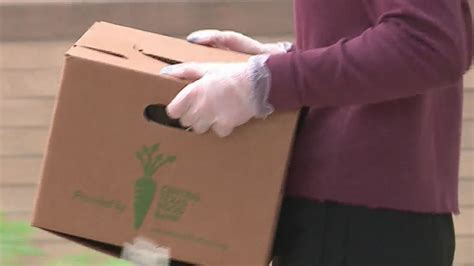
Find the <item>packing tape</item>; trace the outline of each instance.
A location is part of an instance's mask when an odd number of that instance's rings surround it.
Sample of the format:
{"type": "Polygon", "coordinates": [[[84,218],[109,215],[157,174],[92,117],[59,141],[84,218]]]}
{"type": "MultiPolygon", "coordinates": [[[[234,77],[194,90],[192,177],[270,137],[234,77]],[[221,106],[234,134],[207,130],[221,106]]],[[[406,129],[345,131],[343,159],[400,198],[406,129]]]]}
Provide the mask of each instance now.
{"type": "Polygon", "coordinates": [[[169,249],[155,244],[151,241],[145,238],[141,237],[136,237],[131,245],[129,242],[124,244],[121,254],[121,258],[130,262],[134,265],[139,266],[170,266],[170,251],[169,249]]]}

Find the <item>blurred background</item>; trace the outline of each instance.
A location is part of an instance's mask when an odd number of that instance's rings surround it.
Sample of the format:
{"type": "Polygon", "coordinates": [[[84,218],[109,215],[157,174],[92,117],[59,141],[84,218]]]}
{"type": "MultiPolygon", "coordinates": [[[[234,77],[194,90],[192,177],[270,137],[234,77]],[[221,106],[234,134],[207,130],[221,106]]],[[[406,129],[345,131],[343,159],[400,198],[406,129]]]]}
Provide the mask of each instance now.
{"type": "MultiPolygon", "coordinates": [[[[194,30],[205,28],[231,29],[239,31],[263,41],[292,40],[292,0],[260,0],[246,1],[216,0],[180,0],[128,1],[106,0],[0,0],[0,265],[127,265],[119,261],[42,231],[29,227],[36,190],[38,185],[40,164],[45,147],[63,63],[63,53],[96,21],[105,21],[178,37],[183,37],[194,30]]],[[[464,125],[460,173],[460,189],[461,215],[455,218],[457,239],[456,266],[474,266],[474,70],[465,75],[465,94],[464,125]]],[[[474,0],[470,0],[472,8],[474,0]]]]}

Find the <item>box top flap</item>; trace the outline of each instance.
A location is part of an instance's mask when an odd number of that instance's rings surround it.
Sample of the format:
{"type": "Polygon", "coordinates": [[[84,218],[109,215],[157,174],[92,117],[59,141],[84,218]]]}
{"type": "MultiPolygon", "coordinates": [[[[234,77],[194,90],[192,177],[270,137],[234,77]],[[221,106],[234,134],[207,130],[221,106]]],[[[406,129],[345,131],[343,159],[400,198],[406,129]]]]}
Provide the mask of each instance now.
{"type": "Polygon", "coordinates": [[[146,55],[152,56],[157,58],[170,59],[170,61],[183,62],[228,62],[245,61],[250,56],[234,52],[190,43],[184,40],[178,39],[156,34],[146,36],[140,41],[136,43],[135,48],[140,52],[146,55]]]}
{"type": "MultiPolygon", "coordinates": [[[[145,61],[150,61],[150,58],[161,63],[172,64],[184,62],[239,62],[247,60],[250,55],[247,55],[225,50],[193,44],[183,40],[130,28],[112,24],[105,22],[96,22],[76,43],[67,54],[79,55],[71,50],[84,48],[129,60],[129,64],[139,64],[145,61]]],[[[111,57],[109,62],[106,57],[100,57],[102,62],[104,60],[109,63],[115,61],[111,57]]],[[[82,53],[82,56],[89,57],[90,53],[82,53]]]]}
{"type": "Polygon", "coordinates": [[[95,22],[90,28],[75,44],[74,47],[83,47],[92,49],[98,51],[102,51],[113,55],[117,55],[121,57],[128,58],[128,56],[132,50],[133,46],[133,40],[139,36],[135,30],[125,27],[121,27],[111,24],[103,22],[95,22]]]}

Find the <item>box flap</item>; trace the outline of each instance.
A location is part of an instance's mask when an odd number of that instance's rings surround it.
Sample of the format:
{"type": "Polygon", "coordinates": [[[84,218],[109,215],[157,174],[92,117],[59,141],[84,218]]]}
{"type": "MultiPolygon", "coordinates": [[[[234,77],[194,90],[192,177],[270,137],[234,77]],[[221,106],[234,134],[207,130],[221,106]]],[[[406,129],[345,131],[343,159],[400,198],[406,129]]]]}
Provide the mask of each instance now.
{"type": "Polygon", "coordinates": [[[190,43],[186,41],[170,37],[103,22],[97,22],[80,38],[72,49],[77,47],[86,48],[131,60],[137,62],[150,59],[144,57],[144,55],[168,64],[173,64],[183,62],[239,62],[246,61],[249,55],[224,50],[190,43]]]}
{"type": "Polygon", "coordinates": [[[140,52],[146,55],[166,60],[178,62],[240,62],[248,60],[249,55],[242,54],[234,52],[190,43],[184,40],[177,39],[161,35],[155,34],[153,35],[148,35],[140,41],[136,43],[135,48],[140,52]]]}
{"type": "Polygon", "coordinates": [[[104,22],[96,22],[91,27],[75,44],[73,48],[78,46],[104,52],[110,54],[119,56],[125,58],[129,58],[134,51],[133,47],[134,41],[138,39],[140,35],[140,31],[125,27],[118,26],[104,22]]]}

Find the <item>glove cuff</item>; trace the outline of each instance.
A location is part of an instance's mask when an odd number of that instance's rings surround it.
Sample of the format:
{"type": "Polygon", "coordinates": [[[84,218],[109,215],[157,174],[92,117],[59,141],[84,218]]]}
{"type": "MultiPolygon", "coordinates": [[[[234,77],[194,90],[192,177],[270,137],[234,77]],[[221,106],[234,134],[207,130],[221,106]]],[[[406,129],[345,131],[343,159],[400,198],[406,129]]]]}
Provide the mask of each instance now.
{"type": "Polygon", "coordinates": [[[251,77],[251,96],[255,104],[256,110],[255,118],[265,118],[273,112],[274,108],[268,101],[271,85],[271,74],[270,70],[266,67],[265,63],[269,56],[265,54],[263,55],[258,55],[250,57],[249,61],[249,65],[251,77]]]}
{"type": "Polygon", "coordinates": [[[288,52],[293,48],[293,44],[290,42],[278,42],[277,45],[279,47],[286,52],[288,52]]]}

